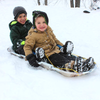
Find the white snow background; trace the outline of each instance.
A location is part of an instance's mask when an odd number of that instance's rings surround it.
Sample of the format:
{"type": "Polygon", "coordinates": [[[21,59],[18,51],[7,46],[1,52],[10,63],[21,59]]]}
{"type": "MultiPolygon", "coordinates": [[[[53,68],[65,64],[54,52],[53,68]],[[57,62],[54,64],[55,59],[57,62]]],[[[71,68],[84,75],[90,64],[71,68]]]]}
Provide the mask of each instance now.
{"type": "Polygon", "coordinates": [[[36,5],[36,0],[0,0],[0,100],[100,100],[100,10],[91,11],[91,12],[92,13],[88,14],[83,13],[84,8],[83,7],[79,8],[70,8],[67,3],[63,0],[59,0],[59,2],[55,2],[58,0],[52,0],[50,1],[50,5],[48,6],[41,5],[41,6],[36,5]],[[93,57],[98,66],[96,70],[92,73],[84,76],[78,77],[65,77],[58,73],[53,71],[47,70],[41,67],[37,68],[31,67],[28,62],[24,60],[14,56],[7,52],[7,48],[12,45],[10,39],[9,34],[10,32],[8,24],[13,20],[13,8],[16,6],[23,6],[26,10],[28,14],[27,18],[31,20],[32,22],[32,11],[35,10],[39,10],[44,11],[48,14],[49,20],[49,26],[53,29],[54,33],[59,40],[63,43],[64,43],[69,40],[73,42],[74,44],[74,49],[73,53],[87,58],[91,56],[92,57],[93,57]]]}

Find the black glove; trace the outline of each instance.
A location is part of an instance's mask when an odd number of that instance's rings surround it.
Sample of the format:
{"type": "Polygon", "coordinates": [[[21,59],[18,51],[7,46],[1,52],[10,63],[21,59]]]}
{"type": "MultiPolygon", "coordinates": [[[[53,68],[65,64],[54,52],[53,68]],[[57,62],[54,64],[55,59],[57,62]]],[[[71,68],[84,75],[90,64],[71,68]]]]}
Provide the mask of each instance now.
{"type": "Polygon", "coordinates": [[[28,54],[30,55],[26,56],[26,58],[29,62],[30,65],[35,67],[39,67],[39,65],[36,61],[36,58],[34,54],[28,54]]]}
{"type": "Polygon", "coordinates": [[[15,52],[19,54],[25,55],[23,47],[25,46],[23,45],[22,45],[18,47],[15,52]]]}

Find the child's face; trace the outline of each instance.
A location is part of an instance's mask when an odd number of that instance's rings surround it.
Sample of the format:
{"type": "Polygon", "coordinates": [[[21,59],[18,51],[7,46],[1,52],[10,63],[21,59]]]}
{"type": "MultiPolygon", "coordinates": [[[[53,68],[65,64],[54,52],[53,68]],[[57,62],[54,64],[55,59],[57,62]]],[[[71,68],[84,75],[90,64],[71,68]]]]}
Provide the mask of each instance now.
{"type": "Polygon", "coordinates": [[[47,29],[47,25],[45,21],[44,17],[41,16],[41,17],[36,18],[35,23],[36,27],[38,30],[43,32],[44,31],[47,29]]]}
{"type": "Polygon", "coordinates": [[[18,22],[22,24],[25,24],[27,18],[26,14],[23,13],[19,15],[17,19],[18,22]]]}

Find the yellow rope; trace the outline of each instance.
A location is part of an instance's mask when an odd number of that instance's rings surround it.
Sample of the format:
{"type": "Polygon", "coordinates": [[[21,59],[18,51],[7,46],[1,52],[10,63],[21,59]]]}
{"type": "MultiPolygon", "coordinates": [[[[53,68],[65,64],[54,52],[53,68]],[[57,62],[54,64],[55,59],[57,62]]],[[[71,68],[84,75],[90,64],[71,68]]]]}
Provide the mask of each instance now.
{"type": "Polygon", "coordinates": [[[46,57],[51,64],[55,67],[51,61],[45,53],[46,57]]]}
{"type": "Polygon", "coordinates": [[[75,72],[78,73],[78,72],[73,69],[67,68],[59,68],[53,65],[53,64],[46,54],[45,55],[48,60],[54,67],[62,70],[63,69],[70,70],[75,72]]]}

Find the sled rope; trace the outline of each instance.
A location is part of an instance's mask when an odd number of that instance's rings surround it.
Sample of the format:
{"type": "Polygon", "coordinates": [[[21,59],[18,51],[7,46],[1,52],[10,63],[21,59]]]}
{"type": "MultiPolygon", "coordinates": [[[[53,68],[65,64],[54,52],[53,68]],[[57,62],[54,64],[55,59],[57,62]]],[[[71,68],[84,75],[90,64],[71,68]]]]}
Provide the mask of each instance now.
{"type": "Polygon", "coordinates": [[[59,68],[55,66],[54,65],[51,61],[46,54],[45,55],[48,60],[54,67],[62,70],[63,69],[64,69],[76,72],[77,74],[78,72],[73,69],[67,68],[59,68]]]}

